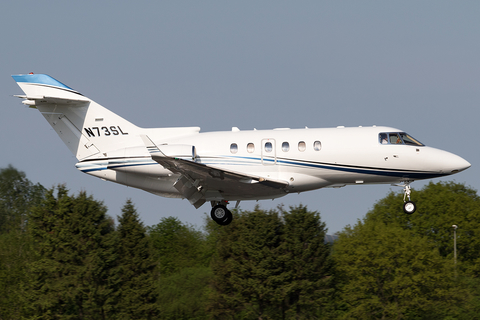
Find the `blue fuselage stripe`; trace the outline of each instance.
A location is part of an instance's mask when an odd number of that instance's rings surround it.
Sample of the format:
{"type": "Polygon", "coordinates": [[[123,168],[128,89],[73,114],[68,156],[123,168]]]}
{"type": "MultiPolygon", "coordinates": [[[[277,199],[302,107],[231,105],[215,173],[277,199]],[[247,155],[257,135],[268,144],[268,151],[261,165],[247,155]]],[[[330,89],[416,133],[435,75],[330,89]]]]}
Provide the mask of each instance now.
{"type": "MultiPolygon", "coordinates": [[[[281,159],[277,158],[276,163],[281,165],[295,167],[304,167],[353,173],[360,174],[366,174],[379,176],[396,177],[415,179],[426,179],[439,177],[447,174],[421,171],[395,170],[385,168],[374,168],[355,166],[335,165],[323,163],[300,161],[285,159],[281,159]]],[[[246,166],[257,165],[262,162],[260,161],[274,163],[275,159],[271,159],[252,157],[237,157],[225,156],[227,157],[211,158],[200,158],[202,164],[213,166],[246,166]]],[[[126,161],[122,162],[117,160],[115,164],[112,163],[106,166],[96,167],[94,164],[92,168],[79,169],[84,173],[98,171],[109,169],[116,169],[139,166],[152,165],[156,165],[156,162],[140,163],[129,163],[126,161]]]]}

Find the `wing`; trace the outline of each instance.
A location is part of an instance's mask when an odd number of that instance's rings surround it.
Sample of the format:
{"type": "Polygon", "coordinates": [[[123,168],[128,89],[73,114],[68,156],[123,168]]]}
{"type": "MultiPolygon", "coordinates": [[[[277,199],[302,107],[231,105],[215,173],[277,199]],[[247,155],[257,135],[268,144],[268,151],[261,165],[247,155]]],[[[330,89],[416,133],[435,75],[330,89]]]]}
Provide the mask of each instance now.
{"type": "Polygon", "coordinates": [[[192,160],[187,160],[172,156],[169,156],[153,143],[148,136],[143,135],[142,138],[153,160],[174,173],[180,174],[179,179],[175,182],[174,187],[197,208],[204,204],[207,201],[233,200],[244,199],[261,199],[270,197],[279,197],[286,194],[285,188],[289,184],[283,181],[267,179],[259,176],[249,175],[202,164],[195,161],[196,158],[193,146],[185,146],[191,149],[192,160]]]}

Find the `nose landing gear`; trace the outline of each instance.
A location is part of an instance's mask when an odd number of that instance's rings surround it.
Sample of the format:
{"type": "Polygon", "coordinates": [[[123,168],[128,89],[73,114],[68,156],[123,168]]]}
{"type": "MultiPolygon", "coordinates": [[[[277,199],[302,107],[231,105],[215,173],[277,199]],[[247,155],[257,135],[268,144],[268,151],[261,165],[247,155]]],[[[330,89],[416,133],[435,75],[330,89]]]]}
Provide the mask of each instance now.
{"type": "Polygon", "coordinates": [[[403,187],[404,191],[404,200],[403,209],[404,213],[409,214],[413,214],[416,210],[416,204],[412,201],[410,199],[411,190],[410,183],[414,181],[404,181],[403,184],[393,184],[391,185],[396,186],[403,187]]]}
{"type": "Polygon", "coordinates": [[[404,202],[403,209],[406,214],[413,214],[416,210],[416,206],[414,202],[410,200],[411,188],[409,183],[407,182],[405,182],[404,187],[404,202]],[[408,198],[408,201],[406,201],[406,198],[408,198]]]}
{"type": "Polygon", "coordinates": [[[231,212],[227,209],[226,204],[229,202],[224,201],[220,202],[212,201],[212,204],[211,217],[217,224],[222,225],[227,225],[231,223],[233,219],[233,216],[231,212]]]}

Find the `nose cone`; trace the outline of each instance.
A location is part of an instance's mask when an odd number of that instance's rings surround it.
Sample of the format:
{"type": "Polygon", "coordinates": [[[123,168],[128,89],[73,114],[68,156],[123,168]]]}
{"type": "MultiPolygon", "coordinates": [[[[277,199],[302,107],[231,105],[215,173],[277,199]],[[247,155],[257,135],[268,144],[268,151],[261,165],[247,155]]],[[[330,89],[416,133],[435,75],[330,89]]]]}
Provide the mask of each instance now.
{"type": "Polygon", "coordinates": [[[452,159],[450,160],[452,169],[450,173],[450,174],[454,174],[462,171],[468,169],[471,165],[470,163],[461,157],[460,157],[456,155],[452,154],[452,159]]]}
{"type": "Polygon", "coordinates": [[[428,147],[424,147],[418,154],[422,160],[422,164],[417,168],[431,173],[430,178],[444,176],[458,173],[470,167],[471,165],[470,163],[461,157],[449,152],[442,150],[434,148],[428,147]]]}
{"type": "Polygon", "coordinates": [[[462,171],[470,167],[471,165],[470,163],[461,157],[449,152],[445,151],[441,151],[441,153],[437,155],[436,161],[440,164],[440,172],[446,175],[454,174],[462,171]]]}

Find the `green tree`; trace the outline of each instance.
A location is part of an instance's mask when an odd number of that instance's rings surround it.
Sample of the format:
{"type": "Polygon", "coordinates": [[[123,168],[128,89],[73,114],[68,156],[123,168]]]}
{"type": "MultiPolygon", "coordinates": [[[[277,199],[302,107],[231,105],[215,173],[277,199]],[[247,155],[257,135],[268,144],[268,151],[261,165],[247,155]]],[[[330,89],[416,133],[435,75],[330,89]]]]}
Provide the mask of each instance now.
{"type": "Polygon", "coordinates": [[[457,225],[457,252],[459,262],[463,262],[462,267],[466,268],[469,273],[480,277],[480,198],[475,190],[455,182],[440,182],[436,183],[430,183],[421,190],[412,192],[418,207],[416,212],[411,215],[404,214],[401,205],[403,197],[402,193],[391,193],[386,197],[377,202],[374,207],[366,216],[367,220],[381,221],[387,224],[396,224],[406,230],[411,230],[414,235],[425,236],[434,243],[443,257],[453,258],[453,230],[452,225],[457,225]]]}
{"type": "Polygon", "coordinates": [[[149,237],[146,234],[146,229],[140,220],[131,200],[128,200],[122,210],[122,214],[118,219],[119,223],[118,230],[118,264],[116,278],[118,282],[117,288],[118,292],[116,319],[152,319],[156,318],[157,313],[157,292],[156,288],[157,278],[157,264],[152,254],[152,250],[149,237]]]}
{"type": "Polygon", "coordinates": [[[208,301],[209,285],[212,278],[212,272],[209,267],[201,266],[195,267],[187,267],[179,269],[177,272],[161,277],[158,303],[160,311],[158,319],[185,320],[195,319],[197,320],[209,318],[206,308],[208,301]]]}
{"type": "Polygon", "coordinates": [[[34,256],[32,252],[32,247],[30,239],[25,232],[13,231],[6,233],[0,234],[0,319],[21,319],[24,303],[23,299],[24,293],[23,287],[28,278],[28,272],[27,265],[34,260],[34,256]]]}
{"type": "Polygon", "coordinates": [[[413,235],[411,231],[405,230],[396,225],[387,225],[382,222],[369,220],[364,222],[359,222],[353,228],[347,227],[340,235],[334,246],[334,256],[336,263],[337,276],[341,279],[341,299],[348,305],[347,312],[342,316],[349,319],[438,319],[443,318],[457,305],[462,303],[467,292],[459,289],[455,284],[454,277],[453,263],[443,258],[433,244],[425,237],[413,235]]]}
{"type": "Polygon", "coordinates": [[[160,265],[160,274],[167,275],[177,272],[183,268],[188,267],[193,267],[207,264],[208,259],[205,255],[205,239],[203,233],[188,225],[183,224],[178,218],[174,217],[161,218],[161,222],[148,228],[148,232],[151,237],[160,265]]]}
{"type": "Polygon", "coordinates": [[[300,205],[296,207],[290,207],[290,211],[281,210],[284,223],[284,229],[280,248],[284,264],[284,277],[280,297],[286,318],[297,319],[311,319],[319,317],[329,317],[330,307],[334,289],[332,277],[333,271],[333,265],[330,255],[330,245],[325,243],[326,225],[321,221],[319,213],[308,211],[306,206],[300,205]]]}
{"type": "Polygon", "coordinates": [[[345,304],[346,318],[411,318],[434,319],[448,317],[459,319],[469,319],[476,316],[479,310],[478,279],[472,277],[477,277],[479,272],[480,228],[480,202],[475,190],[454,182],[429,183],[422,189],[413,193],[418,206],[417,212],[409,216],[403,212],[401,205],[403,198],[403,193],[391,193],[376,203],[373,209],[360,221],[353,228],[349,227],[343,231],[334,246],[335,258],[337,265],[337,278],[342,279],[341,296],[345,304]],[[459,226],[457,233],[458,264],[455,272],[453,261],[453,223],[459,226]]]}
{"type": "Polygon", "coordinates": [[[266,212],[256,207],[254,211],[244,212],[240,215],[236,215],[233,223],[218,230],[217,251],[212,262],[212,268],[214,275],[212,302],[210,310],[214,317],[233,317],[237,315],[249,319],[255,318],[272,319],[281,318],[281,307],[278,302],[280,293],[279,287],[282,283],[282,263],[278,248],[281,242],[282,223],[277,211],[273,210],[266,212]]]}
{"type": "Polygon", "coordinates": [[[161,218],[160,223],[148,228],[160,267],[159,292],[158,305],[161,319],[203,319],[207,318],[205,307],[207,300],[208,286],[212,274],[208,264],[211,251],[207,246],[204,234],[191,226],[183,224],[178,218],[173,217],[161,218]]]}
{"type": "Polygon", "coordinates": [[[332,263],[329,259],[330,248],[324,244],[325,226],[317,212],[309,212],[305,206],[290,207],[290,212],[282,210],[282,215],[276,210],[264,211],[256,207],[254,211],[236,214],[235,223],[216,230],[217,250],[211,265],[214,273],[213,290],[209,309],[212,315],[219,318],[274,319],[311,319],[327,317],[327,302],[331,292],[332,263]]]}
{"type": "Polygon", "coordinates": [[[68,192],[64,186],[58,186],[56,196],[54,187],[48,191],[46,198],[41,205],[33,209],[28,226],[29,232],[35,243],[35,252],[38,260],[30,264],[29,270],[30,278],[25,292],[28,306],[27,311],[31,318],[40,319],[106,319],[111,317],[114,301],[112,278],[112,270],[116,263],[113,220],[106,215],[106,208],[99,202],[82,192],[77,196],[68,196],[68,192]]]}
{"type": "Polygon", "coordinates": [[[45,189],[39,184],[34,184],[27,179],[25,173],[19,171],[11,166],[0,170],[0,293],[0,319],[17,319],[21,318],[22,302],[23,292],[22,287],[27,277],[27,273],[26,266],[33,258],[30,239],[25,231],[25,226],[29,213],[31,207],[39,203],[44,197],[45,189]]]}
{"type": "Polygon", "coordinates": [[[16,229],[24,228],[26,218],[31,207],[36,205],[42,200],[45,193],[45,188],[39,184],[34,184],[26,178],[26,176],[24,172],[19,171],[10,165],[6,168],[0,169],[0,233],[4,233],[16,229]]]}

